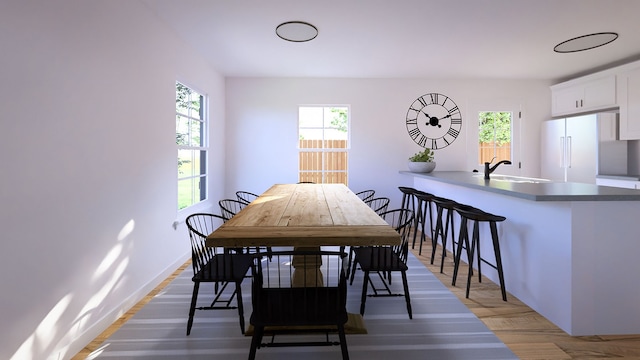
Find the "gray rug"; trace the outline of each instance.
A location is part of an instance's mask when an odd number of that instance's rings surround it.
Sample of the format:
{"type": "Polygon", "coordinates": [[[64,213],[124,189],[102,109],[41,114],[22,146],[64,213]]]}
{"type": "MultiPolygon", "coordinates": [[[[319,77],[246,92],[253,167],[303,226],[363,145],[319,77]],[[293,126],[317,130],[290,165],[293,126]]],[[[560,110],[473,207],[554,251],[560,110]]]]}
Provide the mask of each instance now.
{"type": "MultiPolygon", "coordinates": [[[[413,320],[408,319],[404,298],[400,297],[380,298],[368,298],[364,322],[368,333],[346,335],[350,358],[355,360],[390,359],[470,359],[518,359],[515,355],[418,260],[409,252],[409,266],[408,279],[413,310],[413,320]]],[[[194,323],[190,336],[186,336],[186,325],[191,294],[193,286],[191,281],[192,271],[189,267],[108,339],[89,359],[231,359],[247,359],[251,337],[241,334],[236,310],[196,311],[194,323]]],[[[339,346],[318,347],[266,348],[258,349],[257,359],[302,359],[306,360],[325,359],[341,359],[339,346]]],[[[353,285],[349,287],[347,310],[354,313],[359,313],[362,272],[358,271],[353,285]]],[[[243,294],[247,327],[251,311],[250,294],[250,278],[243,283],[243,294]]],[[[207,305],[209,284],[202,284],[199,304],[207,305]]],[[[296,335],[296,341],[306,337],[315,341],[321,340],[325,335],[296,335]]],[[[393,284],[401,293],[401,280],[398,273],[393,284]]]]}

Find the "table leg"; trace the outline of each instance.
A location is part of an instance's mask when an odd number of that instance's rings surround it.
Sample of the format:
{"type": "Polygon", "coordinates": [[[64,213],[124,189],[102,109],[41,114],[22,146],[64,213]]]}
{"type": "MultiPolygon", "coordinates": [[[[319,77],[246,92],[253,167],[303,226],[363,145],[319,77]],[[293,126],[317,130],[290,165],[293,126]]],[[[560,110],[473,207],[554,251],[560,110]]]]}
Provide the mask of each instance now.
{"type": "MultiPolygon", "coordinates": [[[[320,256],[312,255],[294,255],[292,262],[294,269],[292,284],[294,287],[324,286],[323,277],[321,270],[322,260],[320,256]]],[[[319,251],[320,247],[297,247],[293,250],[304,251],[319,251]]]]}

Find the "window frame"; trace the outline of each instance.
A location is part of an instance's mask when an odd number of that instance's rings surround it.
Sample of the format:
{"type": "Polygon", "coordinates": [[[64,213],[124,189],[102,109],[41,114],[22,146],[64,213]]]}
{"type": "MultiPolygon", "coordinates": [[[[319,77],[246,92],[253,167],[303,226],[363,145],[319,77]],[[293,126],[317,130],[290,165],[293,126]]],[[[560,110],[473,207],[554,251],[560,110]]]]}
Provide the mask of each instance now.
{"type": "Polygon", "coordinates": [[[207,201],[209,197],[208,181],[209,173],[209,108],[209,97],[207,93],[183,81],[176,80],[175,84],[176,102],[176,136],[177,162],[177,179],[176,183],[177,189],[176,208],[178,212],[188,211],[197,205],[207,201]],[[197,94],[199,98],[199,110],[196,117],[189,109],[187,114],[180,112],[178,105],[178,84],[197,94]],[[187,124],[187,144],[180,144],[177,139],[180,134],[184,134],[180,130],[180,117],[189,121],[195,121],[199,123],[199,142],[196,146],[192,142],[192,134],[191,129],[187,124]],[[190,175],[181,176],[180,170],[182,157],[180,153],[186,150],[198,155],[196,156],[191,156],[193,162],[197,156],[199,162],[198,171],[192,170],[190,175]],[[191,181],[191,195],[190,204],[181,208],[181,182],[191,181]]]}
{"type": "Polygon", "coordinates": [[[521,101],[517,99],[477,99],[470,101],[469,111],[465,121],[468,125],[467,147],[469,150],[467,161],[467,166],[472,169],[477,169],[482,170],[483,164],[479,164],[479,134],[480,130],[479,125],[479,114],[483,112],[508,112],[512,113],[511,136],[511,165],[503,165],[499,168],[501,174],[518,176],[521,175],[521,150],[522,142],[521,131],[523,119],[521,101]]]}
{"type": "MultiPolygon", "coordinates": [[[[504,158],[497,155],[496,153],[499,149],[499,146],[496,145],[497,140],[496,135],[497,133],[495,123],[494,124],[492,135],[493,135],[493,142],[489,142],[493,146],[485,148],[492,150],[492,154],[487,158],[482,159],[481,156],[482,150],[479,147],[479,164],[483,164],[483,160],[489,162],[507,160],[511,161],[514,153],[512,146],[514,143],[514,135],[513,128],[517,114],[515,114],[511,111],[491,111],[482,111],[478,112],[478,119],[480,119],[480,115],[489,113],[496,114],[509,114],[509,146],[508,157],[504,158]]],[[[480,129],[479,127],[478,136],[480,138],[480,129]]],[[[478,143],[478,147],[481,143],[479,138],[478,143]]]]}
{"type": "Polygon", "coordinates": [[[351,145],[351,110],[350,105],[344,104],[304,104],[298,106],[297,134],[298,134],[296,147],[298,151],[298,177],[299,181],[306,181],[302,176],[303,173],[321,173],[322,183],[327,183],[329,174],[340,173],[344,173],[344,182],[339,182],[348,186],[349,174],[349,167],[348,163],[349,157],[349,152],[351,145]],[[301,110],[304,108],[323,108],[323,120],[325,112],[333,108],[342,108],[346,109],[346,136],[345,141],[347,145],[343,148],[329,148],[325,147],[326,134],[326,130],[338,129],[338,127],[325,126],[324,120],[322,126],[301,126],[301,110]],[[304,148],[301,147],[301,130],[310,129],[322,130],[322,147],[304,148]],[[320,153],[322,157],[320,161],[321,165],[321,170],[302,170],[301,156],[304,152],[311,153],[320,153]],[[326,156],[331,153],[345,153],[344,164],[344,169],[328,169],[327,166],[328,161],[326,156]]]}

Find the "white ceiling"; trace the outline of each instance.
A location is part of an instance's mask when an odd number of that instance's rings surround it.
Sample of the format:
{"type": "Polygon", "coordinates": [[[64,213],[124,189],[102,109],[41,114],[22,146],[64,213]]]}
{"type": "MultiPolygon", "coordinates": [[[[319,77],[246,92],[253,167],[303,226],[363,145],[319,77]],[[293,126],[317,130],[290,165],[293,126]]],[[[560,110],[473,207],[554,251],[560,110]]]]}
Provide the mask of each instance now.
{"type": "Polygon", "coordinates": [[[142,0],[199,52],[223,75],[235,77],[338,77],[393,78],[467,78],[544,79],[559,81],[640,58],[640,0],[315,0],[142,0]],[[618,32],[620,37],[606,46],[578,53],[558,54],[553,51],[554,45],[571,38],[596,32],[618,32]],[[293,43],[282,40],[274,32],[278,24],[291,20],[305,21],[315,25],[319,31],[317,38],[307,43],[293,43]]]}

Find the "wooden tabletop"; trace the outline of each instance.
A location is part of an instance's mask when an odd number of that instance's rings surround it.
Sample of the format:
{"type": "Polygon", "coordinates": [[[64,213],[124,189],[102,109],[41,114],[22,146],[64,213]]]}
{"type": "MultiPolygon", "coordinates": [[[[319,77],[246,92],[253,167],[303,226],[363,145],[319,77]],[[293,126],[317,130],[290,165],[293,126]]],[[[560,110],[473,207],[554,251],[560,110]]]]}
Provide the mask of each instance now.
{"type": "Polygon", "coordinates": [[[245,208],[207,237],[207,246],[239,247],[260,246],[333,246],[395,245],[400,243],[400,235],[348,188],[341,184],[275,184],[245,208]]]}

